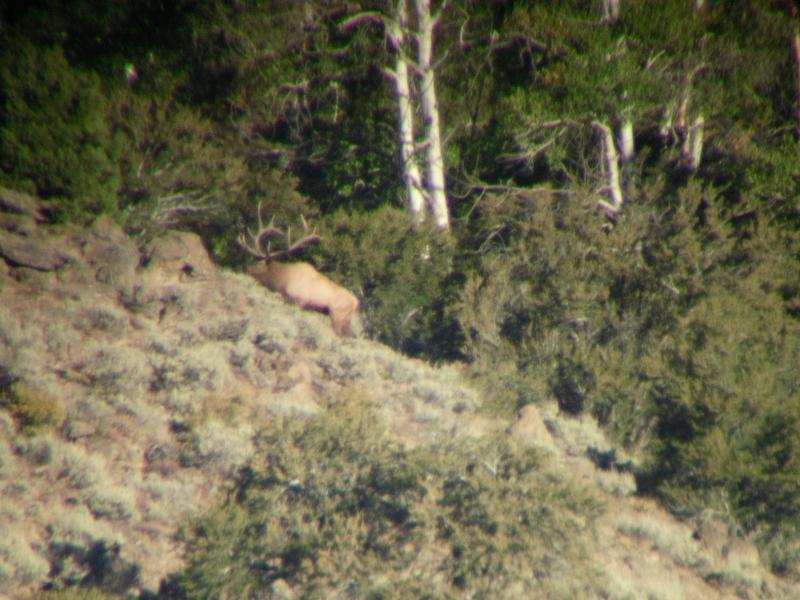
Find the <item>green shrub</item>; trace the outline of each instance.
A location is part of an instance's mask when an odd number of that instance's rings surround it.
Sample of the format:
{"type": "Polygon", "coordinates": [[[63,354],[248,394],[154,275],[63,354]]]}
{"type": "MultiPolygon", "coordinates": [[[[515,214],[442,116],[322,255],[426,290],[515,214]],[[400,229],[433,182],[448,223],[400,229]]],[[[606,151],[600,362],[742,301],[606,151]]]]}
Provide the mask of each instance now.
{"type": "Polygon", "coordinates": [[[335,278],[356,293],[362,300],[362,314],[369,336],[407,354],[436,360],[451,359],[459,355],[460,334],[449,307],[455,295],[453,240],[443,233],[427,227],[414,228],[407,210],[384,207],[371,212],[355,213],[339,212],[321,221],[323,242],[314,252],[321,270],[334,273],[335,278]]]}
{"type": "Polygon", "coordinates": [[[608,271],[627,233],[612,239],[601,231],[597,218],[576,201],[566,200],[550,193],[532,192],[501,196],[488,196],[478,208],[481,218],[471,235],[482,250],[471,269],[456,306],[456,314],[465,339],[464,352],[472,362],[475,372],[488,379],[497,410],[509,414],[528,402],[559,396],[577,412],[592,408],[593,396],[575,396],[576,390],[594,378],[596,389],[602,385],[602,377],[586,370],[594,370],[592,349],[592,338],[604,325],[609,313],[608,271]],[[588,371],[579,377],[586,382],[569,381],[581,371],[588,371]]]}
{"type": "Polygon", "coordinates": [[[116,163],[116,145],[105,121],[105,100],[99,80],[95,75],[71,67],[59,47],[40,49],[21,39],[5,42],[6,50],[0,63],[0,88],[2,95],[0,110],[0,179],[3,183],[57,201],[61,218],[83,221],[101,213],[115,213],[117,206],[117,192],[120,180],[119,168],[116,163]]]}
{"type": "Polygon", "coordinates": [[[0,406],[11,413],[22,431],[29,434],[50,427],[57,427],[62,423],[65,417],[65,407],[61,401],[45,392],[18,381],[4,389],[0,390],[0,406]]]}
{"type": "Polygon", "coordinates": [[[644,486],[658,492],[679,512],[695,512],[704,506],[731,512],[745,530],[757,532],[764,546],[773,548],[767,555],[777,570],[786,571],[785,557],[775,553],[772,538],[779,537],[787,549],[797,544],[796,524],[800,516],[800,491],[795,483],[800,479],[800,386],[793,374],[800,357],[797,326],[785,319],[779,298],[764,291],[754,277],[743,280],[733,288],[709,290],[708,298],[692,309],[676,332],[664,340],[663,367],[651,387],[650,413],[655,425],[651,446],[652,457],[641,479],[644,486]]]}
{"type": "Polygon", "coordinates": [[[95,588],[81,586],[77,586],[58,591],[50,591],[42,593],[35,598],[38,600],[120,600],[123,596],[116,594],[111,594],[95,588]]]}
{"type": "Polygon", "coordinates": [[[43,596],[48,599],[70,600],[74,598],[102,600],[127,597],[131,590],[139,586],[139,566],[122,558],[119,544],[110,544],[104,541],[95,541],[87,547],[81,544],[63,543],[55,543],[50,546],[51,560],[51,568],[49,585],[54,591],[43,596]]]}
{"type": "Polygon", "coordinates": [[[245,256],[236,243],[237,238],[246,228],[257,229],[257,203],[261,201],[266,221],[274,217],[279,227],[299,222],[299,214],[314,217],[308,201],[296,191],[298,181],[247,157],[252,153],[246,143],[231,135],[221,135],[216,125],[195,109],[176,100],[176,92],[165,92],[157,96],[148,96],[126,89],[116,92],[108,118],[119,144],[121,172],[120,204],[124,211],[126,228],[133,233],[151,237],[167,229],[191,230],[201,235],[218,262],[228,265],[240,264],[245,256]]]}
{"type": "Polygon", "coordinates": [[[781,523],[780,527],[765,528],[759,537],[760,547],[760,553],[762,560],[772,568],[779,575],[790,578],[796,581],[800,576],[800,532],[795,524],[781,523]]]}
{"type": "Polygon", "coordinates": [[[575,564],[585,554],[578,537],[601,511],[595,499],[551,474],[536,451],[515,449],[502,442],[459,442],[408,452],[397,447],[375,426],[376,418],[368,399],[351,398],[309,422],[287,421],[261,433],[256,462],[244,471],[224,502],[205,517],[188,525],[183,534],[188,568],[170,581],[171,595],[184,598],[256,597],[261,591],[287,585],[301,597],[328,597],[344,593],[359,597],[451,597],[466,593],[494,595],[515,585],[531,591],[558,589],[564,579],[571,594],[597,582],[591,570],[575,564]],[[530,574],[537,569],[544,574],[537,582],[530,574]]]}
{"type": "Polygon", "coordinates": [[[738,215],[714,189],[691,182],[671,192],[662,188],[643,191],[640,199],[633,198],[616,224],[604,232],[596,215],[588,215],[578,202],[547,195],[488,198],[480,208],[486,230],[499,231],[469,277],[456,312],[466,337],[465,352],[473,359],[473,369],[502,400],[496,404],[506,413],[531,400],[554,399],[564,412],[593,414],[623,444],[638,451],[645,465],[639,476],[639,490],[659,494],[671,508],[685,515],[707,508],[729,512],[744,530],[755,532],[776,559],[775,567],[785,570],[786,556],[774,551],[773,537],[790,540],[800,509],[800,491],[794,483],[800,478],[800,388],[793,374],[800,359],[800,332],[794,311],[800,268],[791,253],[797,249],[793,236],[775,226],[766,209],[738,215]]]}

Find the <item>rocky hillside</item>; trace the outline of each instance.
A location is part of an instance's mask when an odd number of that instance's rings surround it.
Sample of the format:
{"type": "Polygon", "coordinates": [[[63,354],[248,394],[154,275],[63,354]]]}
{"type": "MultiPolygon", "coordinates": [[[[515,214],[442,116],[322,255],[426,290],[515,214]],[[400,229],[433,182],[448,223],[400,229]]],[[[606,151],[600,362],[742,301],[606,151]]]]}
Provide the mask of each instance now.
{"type": "Polygon", "coordinates": [[[586,531],[587,563],[605,582],[596,597],[643,598],[800,598],[800,588],[766,573],[751,542],[730,535],[723,515],[709,515],[695,522],[677,522],[652,501],[636,497],[630,466],[614,453],[591,422],[562,417],[552,405],[525,407],[513,423],[481,413],[481,392],[469,384],[465,368],[456,365],[435,369],[366,340],[335,337],[327,317],[293,308],[248,277],[215,267],[197,236],[175,231],[141,246],[109,218],[101,218],[88,228],[49,225],[46,206],[29,197],[0,189],[0,433],[0,592],[13,599],[35,596],[41,589],[79,583],[124,582],[125,589],[156,592],[163,578],[181,568],[182,549],[174,536],[181,524],[211,507],[237,470],[248,463],[253,453],[253,436],[264,424],[311,418],[366,390],[376,399],[380,425],[403,447],[418,447],[460,437],[502,436],[519,445],[537,445],[546,453],[553,475],[589,489],[605,506],[602,516],[586,531]]]}

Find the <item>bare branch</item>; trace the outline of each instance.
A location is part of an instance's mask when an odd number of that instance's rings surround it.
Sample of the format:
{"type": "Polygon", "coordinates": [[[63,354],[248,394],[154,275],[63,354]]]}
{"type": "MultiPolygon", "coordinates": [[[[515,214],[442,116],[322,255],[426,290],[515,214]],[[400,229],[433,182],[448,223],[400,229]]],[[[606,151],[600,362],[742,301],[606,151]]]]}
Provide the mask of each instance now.
{"type": "Polygon", "coordinates": [[[393,69],[389,67],[385,67],[382,69],[382,73],[390,80],[394,83],[398,82],[397,81],[397,76],[398,78],[397,72],[393,69]]]}
{"type": "Polygon", "coordinates": [[[524,152],[503,154],[499,155],[497,159],[498,161],[507,163],[518,162],[523,162],[530,163],[540,154],[546,150],[555,143],[556,140],[563,134],[565,130],[556,133],[551,139],[537,147],[529,151],[524,152]]]}
{"type": "Polygon", "coordinates": [[[521,33],[508,35],[502,40],[498,40],[493,36],[491,40],[490,38],[492,51],[503,49],[513,46],[521,41],[529,49],[545,53],[548,49],[548,46],[544,43],[531,39],[528,35],[521,33]]]}
{"type": "Polygon", "coordinates": [[[380,24],[388,29],[389,25],[388,26],[389,19],[381,13],[376,11],[364,11],[353,15],[340,23],[339,28],[345,31],[365,24],[380,24]]]}
{"type": "Polygon", "coordinates": [[[432,28],[436,27],[440,21],[444,12],[449,4],[449,0],[443,0],[439,8],[432,16],[431,20],[432,28]]]}

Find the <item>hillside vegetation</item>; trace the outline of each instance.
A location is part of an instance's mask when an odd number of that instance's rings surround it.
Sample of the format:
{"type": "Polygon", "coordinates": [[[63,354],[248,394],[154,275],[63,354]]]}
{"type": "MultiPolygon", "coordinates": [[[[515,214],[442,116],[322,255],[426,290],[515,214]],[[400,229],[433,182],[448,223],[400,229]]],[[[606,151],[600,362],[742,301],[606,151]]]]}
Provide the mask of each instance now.
{"type": "MultiPolygon", "coordinates": [[[[38,540],[3,550],[5,579],[18,586],[94,584],[88,550],[71,550],[74,538],[46,521],[49,487],[83,490],[69,506],[87,519],[130,518],[155,536],[117,565],[111,531],[85,538],[106,540],[96,556],[150,590],[177,597],[240,596],[274,585],[273,594],[394,595],[429,571],[433,595],[542,593],[556,596],[617,594],[591,561],[609,504],[573,488],[574,480],[550,477],[550,459],[496,440],[525,406],[543,416],[559,451],[604,465],[627,482],[613,497],[634,493],[689,524],[710,520],[757,547],[761,562],[788,587],[800,581],[800,59],[800,16],[793,0],[621,0],[617,1],[225,0],[40,2],[0,6],[0,148],[2,295],[0,382],[7,482],[27,481],[20,473],[41,473],[39,484],[20,484],[20,498],[40,497],[38,540]],[[305,248],[300,256],[360,297],[363,339],[338,341],[324,317],[303,319],[238,273],[250,259],[235,242],[256,224],[256,206],[284,232],[315,228],[323,243],[305,248]],[[607,442],[569,442],[564,423],[599,429],[607,442]],[[502,551],[550,564],[541,580],[516,561],[487,558],[502,551]],[[139,418],[151,424],[126,455],[127,426],[139,418]],[[194,509],[174,547],[164,543],[188,505],[194,509]],[[564,530],[570,540],[541,555],[536,543],[564,530]],[[552,526],[516,510],[555,511],[552,526]],[[159,486],[177,486],[172,467],[188,478],[174,498],[159,486]],[[258,515],[279,496],[285,502],[269,519],[258,515]],[[82,460],[107,476],[74,474],[82,460]],[[565,579],[557,575],[566,563],[587,566],[565,579]],[[376,562],[392,566],[370,588],[376,562]],[[76,458],[63,439],[91,453],[76,458]],[[53,547],[70,566],[54,568],[53,547]],[[538,490],[570,501],[544,501],[538,490]]],[[[675,559],[709,585],[738,586],[715,572],[715,559],[675,559]]],[[[22,500],[8,512],[8,524],[21,520],[22,500]]]]}
{"type": "Polygon", "coordinates": [[[245,276],[215,268],[195,234],[168,233],[140,249],[111,219],[102,216],[87,228],[42,224],[45,209],[30,197],[0,189],[0,217],[16,226],[0,231],[0,254],[5,259],[0,288],[0,497],[0,591],[14,598],[153,598],[460,597],[465,594],[507,598],[698,598],[800,598],[800,587],[772,576],[764,567],[755,544],[744,537],[730,514],[707,512],[681,524],[652,501],[636,495],[635,463],[609,442],[592,420],[565,415],[554,401],[527,405],[510,419],[491,415],[491,391],[478,392],[464,365],[434,368],[368,340],[335,337],[326,317],[292,308],[245,276]]]}

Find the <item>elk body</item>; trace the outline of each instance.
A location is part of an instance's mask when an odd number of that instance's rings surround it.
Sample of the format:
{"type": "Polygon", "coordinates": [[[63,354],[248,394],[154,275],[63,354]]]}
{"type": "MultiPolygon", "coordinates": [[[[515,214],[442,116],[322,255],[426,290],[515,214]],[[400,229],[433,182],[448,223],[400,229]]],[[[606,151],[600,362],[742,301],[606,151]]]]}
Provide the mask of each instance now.
{"type": "Polygon", "coordinates": [[[261,205],[259,203],[259,230],[256,234],[250,233],[252,243],[248,243],[244,235],[239,238],[240,245],[259,260],[248,268],[247,272],[257,280],[271,290],[278,292],[289,302],[307,310],[313,310],[329,314],[335,334],[353,336],[351,320],[359,305],[359,301],[351,292],[335,283],[306,262],[279,263],[275,258],[289,255],[308,243],[317,242],[321,239],[313,233],[292,244],[289,232],[285,234],[271,225],[264,227],[261,217],[261,205]],[[287,248],[279,252],[262,251],[261,247],[264,240],[277,235],[287,238],[287,248]]]}

